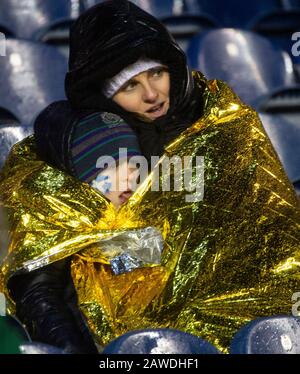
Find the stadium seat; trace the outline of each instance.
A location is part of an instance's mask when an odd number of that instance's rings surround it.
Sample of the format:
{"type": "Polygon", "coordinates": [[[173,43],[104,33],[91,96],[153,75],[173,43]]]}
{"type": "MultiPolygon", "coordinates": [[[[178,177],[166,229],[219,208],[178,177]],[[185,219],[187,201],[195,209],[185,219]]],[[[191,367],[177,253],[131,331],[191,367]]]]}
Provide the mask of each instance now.
{"type": "Polygon", "coordinates": [[[215,1],[207,0],[185,0],[188,8],[196,12],[206,12],[216,19],[223,27],[236,28],[245,28],[250,21],[254,18],[259,17],[262,15],[270,14],[282,8],[281,0],[252,0],[247,2],[243,2],[239,0],[213,0],[215,1]]]}
{"type": "Polygon", "coordinates": [[[102,353],[105,354],[219,354],[220,352],[210,343],[196,336],[174,329],[148,329],[140,330],[131,331],[117,338],[105,347],[102,353]]]}
{"type": "Polygon", "coordinates": [[[259,318],[251,322],[240,329],[233,338],[230,348],[230,354],[300,354],[300,318],[289,316],[275,316],[273,317],[267,317],[259,318]]]}
{"type": "MultiPolygon", "coordinates": [[[[184,3],[185,0],[162,0],[164,1],[158,0],[131,0],[131,2],[135,4],[149,13],[160,19],[167,17],[171,15],[179,14],[183,13],[185,4],[184,3]]],[[[106,0],[82,0],[83,4],[84,4],[86,9],[91,7],[97,4],[104,2],[106,0]]]]}
{"type": "Polygon", "coordinates": [[[48,30],[51,24],[59,22],[65,22],[66,19],[76,19],[79,15],[83,8],[79,0],[1,0],[0,5],[0,25],[10,31],[13,36],[20,39],[40,40],[44,29],[48,30]]]}
{"type": "Polygon", "coordinates": [[[261,101],[259,108],[261,112],[281,114],[285,118],[299,125],[300,121],[300,88],[299,83],[297,85],[286,87],[281,88],[272,92],[261,101]]]}
{"type": "Polygon", "coordinates": [[[187,52],[189,62],[192,68],[200,70],[210,79],[216,78],[223,80],[229,84],[241,98],[245,102],[258,109],[260,101],[274,91],[284,87],[296,86],[296,80],[291,59],[287,54],[283,52],[266,39],[254,33],[247,31],[235,29],[218,29],[206,32],[193,38],[189,44],[187,52]]]}
{"type": "Polygon", "coordinates": [[[19,321],[15,317],[9,316],[0,316],[0,329],[1,333],[0,346],[0,354],[17,354],[21,353],[19,347],[20,345],[30,341],[30,338],[27,332],[19,321]]]}
{"type": "Polygon", "coordinates": [[[19,345],[19,349],[21,354],[66,354],[61,348],[47,344],[38,342],[25,342],[19,345]]]}
{"type": "Polygon", "coordinates": [[[134,3],[157,18],[165,25],[181,47],[186,50],[189,39],[196,34],[219,26],[216,20],[211,16],[207,14],[198,12],[192,12],[187,8],[184,0],[175,1],[177,0],[133,0],[134,3]]]}
{"type": "Polygon", "coordinates": [[[281,1],[283,8],[287,10],[292,9],[300,9],[300,0],[281,0],[281,1]]]}
{"type": "Polygon", "coordinates": [[[81,2],[82,6],[83,4],[84,10],[86,10],[91,7],[95,5],[104,1],[106,0],[81,0],[81,2]]]}
{"type": "Polygon", "coordinates": [[[292,54],[294,42],[295,43],[292,39],[292,35],[300,30],[300,8],[298,9],[292,9],[284,11],[279,11],[274,14],[268,15],[259,19],[254,19],[247,25],[247,29],[255,32],[268,39],[279,47],[287,52],[291,57],[295,65],[300,63],[300,57],[292,54]]]}
{"type": "Polygon", "coordinates": [[[300,63],[296,63],[295,65],[294,63],[294,69],[296,73],[297,79],[297,80],[300,84],[300,63]]]}
{"type": "MultiPolygon", "coordinates": [[[[299,0],[271,0],[265,1],[257,0],[245,3],[240,2],[236,0],[230,0],[226,2],[227,11],[236,21],[229,23],[225,21],[224,26],[229,27],[235,27],[248,30],[253,31],[268,39],[289,54],[295,64],[300,63],[300,58],[294,57],[291,52],[293,43],[291,36],[296,32],[300,30],[300,11],[299,0]],[[233,8],[234,3],[238,4],[233,8]]],[[[226,16],[226,11],[221,13],[226,16]]]]}
{"type": "Polygon", "coordinates": [[[20,121],[16,118],[14,114],[9,111],[5,109],[0,107],[0,126],[3,125],[16,125],[20,124],[20,121]]]}
{"type": "Polygon", "coordinates": [[[291,46],[290,53],[291,51],[291,56],[296,74],[297,74],[297,79],[299,83],[300,81],[300,30],[299,32],[293,33],[292,36],[292,42],[289,39],[289,43],[292,43],[291,46]]]}
{"type": "Polygon", "coordinates": [[[298,181],[294,183],[294,187],[297,194],[300,199],[300,180],[298,180],[298,181]]]}
{"type": "Polygon", "coordinates": [[[163,0],[165,1],[157,0],[133,0],[132,2],[149,13],[153,15],[159,19],[162,20],[166,17],[183,14],[184,10],[184,1],[182,0],[177,1],[173,0],[163,0]]]}
{"type": "MultiPolygon", "coordinates": [[[[237,0],[217,0],[213,1],[209,0],[185,0],[187,8],[197,14],[204,12],[214,18],[222,27],[237,28],[254,31],[267,38],[290,54],[293,43],[291,39],[292,34],[300,30],[300,9],[299,0],[255,0],[244,2],[237,0]]],[[[300,63],[299,59],[294,63],[300,63]]]]}
{"type": "Polygon", "coordinates": [[[67,59],[53,47],[46,45],[22,40],[8,39],[6,42],[6,57],[0,57],[0,106],[13,114],[22,123],[26,123],[30,124],[37,114],[49,104],[54,101],[65,98],[64,87],[64,80],[67,69],[67,59]]]}
{"type": "Polygon", "coordinates": [[[300,123],[294,123],[289,121],[285,118],[275,114],[266,114],[260,113],[260,118],[267,133],[280,159],[291,182],[294,183],[300,180],[300,123]]]}
{"type": "Polygon", "coordinates": [[[84,8],[80,0],[0,0],[0,30],[9,37],[24,39],[35,41],[39,41],[53,45],[61,50],[67,57],[69,52],[68,46],[69,44],[69,31],[70,27],[74,21],[80,14],[84,8]]]}
{"type": "Polygon", "coordinates": [[[1,169],[10,151],[12,146],[16,143],[20,141],[29,135],[33,133],[33,128],[32,126],[28,126],[22,125],[24,126],[16,125],[3,125],[1,126],[0,127],[0,150],[1,148],[0,157],[0,169],[1,169]]]}

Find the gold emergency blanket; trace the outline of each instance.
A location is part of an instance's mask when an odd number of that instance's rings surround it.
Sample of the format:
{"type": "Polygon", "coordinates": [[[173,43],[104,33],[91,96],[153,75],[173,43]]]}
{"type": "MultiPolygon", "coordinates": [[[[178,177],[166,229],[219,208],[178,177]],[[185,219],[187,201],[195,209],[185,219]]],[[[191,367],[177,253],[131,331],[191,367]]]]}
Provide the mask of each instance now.
{"type": "MultiPolygon", "coordinates": [[[[105,344],[128,330],[143,328],[167,327],[180,329],[201,336],[226,353],[233,334],[243,325],[254,318],[279,314],[292,314],[292,295],[300,290],[300,209],[299,202],[255,111],[240,102],[234,93],[224,83],[216,81],[207,82],[200,74],[195,73],[196,79],[206,85],[204,115],[169,146],[160,161],[167,157],[204,156],[204,198],[199,201],[186,201],[186,190],[156,192],[151,189],[153,172],[118,213],[98,192],[40,161],[35,154],[34,140],[31,136],[14,147],[2,172],[0,183],[1,202],[7,213],[11,227],[11,243],[2,267],[2,287],[8,297],[5,287],[10,276],[25,269],[30,270],[72,255],[72,275],[79,299],[79,304],[98,343],[105,344]],[[101,253],[101,240],[117,231],[123,231],[151,226],[160,230],[165,241],[161,265],[139,269],[120,275],[113,275],[107,260],[101,253]]],[[[174,172],[174,184],[179,174],[174,172]]]]}

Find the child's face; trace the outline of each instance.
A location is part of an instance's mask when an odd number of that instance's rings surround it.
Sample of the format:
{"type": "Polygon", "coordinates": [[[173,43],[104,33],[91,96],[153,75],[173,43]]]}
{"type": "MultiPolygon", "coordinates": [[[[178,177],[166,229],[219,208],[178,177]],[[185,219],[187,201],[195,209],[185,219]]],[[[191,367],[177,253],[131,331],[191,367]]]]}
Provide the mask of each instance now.
{"type": "Polygon", "coordinates": [[[136,185],[139,174],[139,169],[131,165],[127,160],[122,160],[116,168],[112,167],[106,169],[99,173],[96,179],[91,184],[94,188],[98,190],[114,204],[117,208],[128,200],[133,193],[136,185]]]}

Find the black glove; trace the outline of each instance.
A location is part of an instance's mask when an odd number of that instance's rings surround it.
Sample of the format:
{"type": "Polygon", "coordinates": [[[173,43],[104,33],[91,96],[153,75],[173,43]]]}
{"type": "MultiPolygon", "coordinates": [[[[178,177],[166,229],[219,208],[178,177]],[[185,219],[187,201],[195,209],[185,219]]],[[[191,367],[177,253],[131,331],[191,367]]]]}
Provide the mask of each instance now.
{"type": "Polygon", "coordinates": [[[70,299],[67,303],[66,296],[67,289],[70,295],[70,284],[74,288],[71,278],[69,268],[69,260],[63,260],[26,274],[14,276],[9,282],[8,286],[11,293],[12,297],[16,303],[16,312],[17,316],[25,325],[33,341],[38,341],[62,348],[67,353],[98,353],[94,343],[85,324],[82,316],[76,304],[77,300],[73,298],[73,306],[70,308],[70,299]]]}

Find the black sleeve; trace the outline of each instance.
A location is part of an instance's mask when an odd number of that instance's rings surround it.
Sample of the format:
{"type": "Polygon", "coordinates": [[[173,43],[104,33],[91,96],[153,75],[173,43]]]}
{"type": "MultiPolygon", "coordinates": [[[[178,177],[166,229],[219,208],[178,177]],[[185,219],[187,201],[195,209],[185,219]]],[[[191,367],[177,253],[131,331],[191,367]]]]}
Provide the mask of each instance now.
{"type": "Polygon", "coordinates": [[[53,345],[64,349],[66,353],[97,353],[97,350],[88,331],[83,332],[83,325],[83,321],[77,321],[80,314],[79,309],[76,304],[74,309],[78,309],[76,317],[65,299],[65,292],[71,279],[69,272],[70,264],[68,260],[63,260],[29,273],[15,276],[9,282],[8,287],[16,304],[16,312],[17,316],[26,327],[33,340],[53,345]]]}

